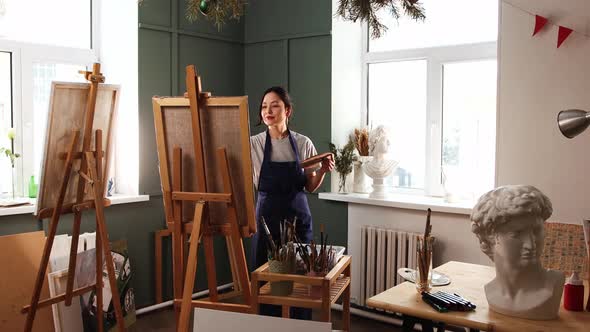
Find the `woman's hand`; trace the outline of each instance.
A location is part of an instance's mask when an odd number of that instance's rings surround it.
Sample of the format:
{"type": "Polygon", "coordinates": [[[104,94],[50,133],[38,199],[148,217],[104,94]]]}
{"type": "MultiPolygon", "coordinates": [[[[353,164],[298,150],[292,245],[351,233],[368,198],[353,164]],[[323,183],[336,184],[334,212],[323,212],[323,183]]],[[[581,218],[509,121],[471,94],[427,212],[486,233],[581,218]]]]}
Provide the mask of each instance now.
{"type": "Polygon", "coordinates": [[[311,193],[315,191],[321,184],[323,180],[326,173],[330,172],[334,169],[335,165],[333,158],[326,158],[322,160],[320,169],[307,175],[308,180],[305,186],[306,190],[311,193]]]}
{"type": "Polygon", "coordinates": [[[335,165],[334,160],[331,158],[325,158],[324,160],[323,158],[321,165],[320,172],[324,174],[330,172],[334,169],[335,165]]]}

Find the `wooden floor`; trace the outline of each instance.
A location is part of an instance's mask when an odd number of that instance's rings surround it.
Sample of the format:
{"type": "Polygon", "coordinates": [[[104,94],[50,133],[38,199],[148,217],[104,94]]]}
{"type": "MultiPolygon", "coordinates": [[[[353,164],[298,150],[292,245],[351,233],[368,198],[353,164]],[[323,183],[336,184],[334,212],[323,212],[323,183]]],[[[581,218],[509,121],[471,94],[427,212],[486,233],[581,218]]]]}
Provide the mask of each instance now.
{"type": "MultiPolygon", "coordinates": [[[[152,312],[138,316],[137,321],[128,331],[133,332],[155,332],[174,331],[174,312],[170,309],[160,309],[162,310],[152,312]]],[[[355,315],[351,315],[351,331],[356,332],[379,332],[384,331],[392,332],[401,331],[401,328],[391,325],[369,319],[363,318],[355,315]]],[[[333,329],[336,330],[340,328],[340,320],[341,312],[332,310],[333,322],[333,329]]]]}

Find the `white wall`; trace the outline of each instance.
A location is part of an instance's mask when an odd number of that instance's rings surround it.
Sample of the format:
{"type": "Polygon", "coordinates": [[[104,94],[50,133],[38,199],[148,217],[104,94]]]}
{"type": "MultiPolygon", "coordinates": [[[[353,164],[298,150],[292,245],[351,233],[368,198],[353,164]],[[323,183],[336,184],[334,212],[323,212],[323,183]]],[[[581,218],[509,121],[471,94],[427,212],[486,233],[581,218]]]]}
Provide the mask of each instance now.
{"type": "MultiPolygon", "coordinates": [[[[361,54],[362,30],[360,24],[344,21],[334,14],[339,5],[337,0],[332,0],[332,10],[333,14],[332,25],[332,59],[331,114],[331,141],[340,148],[347,143],[349,133],[361,126],[361,81],[361,54]]],[[[331,185],[331,191],[338,192],[338,176],[337,172],[332,172],[331,185]]],[[[351,177],[347,182],[347,186],[352,183],[351,177]]]]}
{"type": "Polygon", "coordinates": [[[581,223],[582,218],[590,216],[590,178],[587,174],[590,167],[590,131],[570,140],[561,135],[556,123],[557,114],[560,110],[574,108],[590,110],[590,38],[574,32],[560,48],[556,50],[557,26],[548,26],[535,37],[531,37],[535,20],[534,16],[515,8],[512,4],[529,12],[548,17],[551,22],[569,27],[589,36],[590,18],[590,1],[584,0],[511,0],[503,4],[500,29],[499,72],[499,112],[497,138],[497,184],[533,184],[552,199],[554,210],[551,220],[572,223],[581,223]]]}

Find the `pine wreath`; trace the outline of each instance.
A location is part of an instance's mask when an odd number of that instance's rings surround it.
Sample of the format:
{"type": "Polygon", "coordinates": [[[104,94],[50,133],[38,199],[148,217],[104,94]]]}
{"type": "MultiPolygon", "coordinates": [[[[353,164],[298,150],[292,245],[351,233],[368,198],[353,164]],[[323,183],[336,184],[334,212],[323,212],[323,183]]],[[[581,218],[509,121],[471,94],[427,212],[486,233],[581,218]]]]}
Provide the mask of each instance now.
{"type": "Polygon", "coordinates": [[[379,10],[387,8],[394,18],[398,19],[404,14],[415,20],[425,20],[425,10],[419,0],[339,0],[339,6],[336,14],[347,20],[355,22],[359,19],[368,23],[371,30],[371,38],[379,38],[387,31],[387,27],[379,21],[377,14],[379,10]]]}

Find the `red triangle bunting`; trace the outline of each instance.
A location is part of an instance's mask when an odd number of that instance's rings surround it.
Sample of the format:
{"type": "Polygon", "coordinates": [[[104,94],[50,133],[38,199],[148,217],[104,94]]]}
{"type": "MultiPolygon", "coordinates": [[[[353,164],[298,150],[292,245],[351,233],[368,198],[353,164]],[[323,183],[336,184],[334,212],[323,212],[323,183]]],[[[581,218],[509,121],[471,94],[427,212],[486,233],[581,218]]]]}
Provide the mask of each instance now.
{"type": "Polygon", "coordinates": [[[535,36],[546,24],[548,20],[548,19],[544,17],[539,15],[535,15],[535,26],[534,31],[532,36],[535,36]]]}
{"type": "Polygon", "coordinates": [[[569,36],[572,32],[574,30],[561,26],[559,26],[558,33],[557,48],[559,48],[562,44],[569,36]]]}

